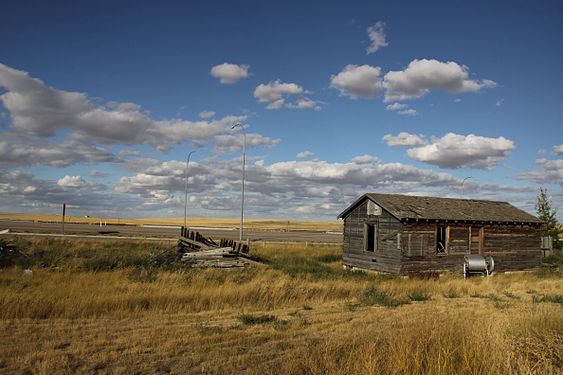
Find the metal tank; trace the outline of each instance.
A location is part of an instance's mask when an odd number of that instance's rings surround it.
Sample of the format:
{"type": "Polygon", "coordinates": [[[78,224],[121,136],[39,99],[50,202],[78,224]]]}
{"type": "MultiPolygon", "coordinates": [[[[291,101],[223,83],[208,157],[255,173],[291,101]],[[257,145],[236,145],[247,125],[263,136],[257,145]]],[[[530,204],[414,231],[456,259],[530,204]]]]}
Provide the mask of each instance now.
{"type": "Polygon", "coordinates": [[[483,257],[483,256],[475,254],[469,255],[464,255],[464,277],[477,274],[484,275],[488,276],[492,274],[494,270],[494,260],[492,256],[483,257]]]}

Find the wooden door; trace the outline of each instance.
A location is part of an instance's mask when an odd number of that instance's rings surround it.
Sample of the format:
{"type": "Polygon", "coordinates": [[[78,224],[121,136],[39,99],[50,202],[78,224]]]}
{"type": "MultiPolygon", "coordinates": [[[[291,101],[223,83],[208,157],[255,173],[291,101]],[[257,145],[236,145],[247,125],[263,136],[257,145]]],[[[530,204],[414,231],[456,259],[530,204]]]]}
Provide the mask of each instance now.
{"type": "Polygon", "coordinates": [[[476,254],[483,255],[484,232],[484,227],[478,227],[472,226],[474,227],[469,227],[469,254],[476,254]]]}

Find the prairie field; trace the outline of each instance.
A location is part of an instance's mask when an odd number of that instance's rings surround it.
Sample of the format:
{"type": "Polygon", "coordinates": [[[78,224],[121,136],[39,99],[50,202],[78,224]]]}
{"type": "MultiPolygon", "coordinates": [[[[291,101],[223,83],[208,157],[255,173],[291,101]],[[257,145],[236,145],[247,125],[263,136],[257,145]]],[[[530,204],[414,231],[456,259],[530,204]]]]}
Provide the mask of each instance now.
{"type": "MultiPolygon", "coordinates": [[[[297,231],[301,230],[316,231],[331,231],[342,232],[342,222],[337,220],[331,221],[280,220],[258,219],[245,219],[244,224],[245,229],[252,230],[281,231],[297,231]]],[[[138,226],[150,224],[155,225],[165,225],[178,226],[183,225],[183,218],[145,218],[139,219],[123,218],[67,216],[64,221],[75,223],[97,224],[101,221],[110,225],[120,224],[125,225],[136,225],[138,226]]],[[[240,224],[240,218],[188,218],[188,225],[198,227],[235,228],[239,228],[240,224]]],[[[0,219],[26,220],[52,222],[61,222],[61,215],[34,214],[0,213],[0,219]]]]}
{"type": "Polygon", "coordinates": [[[63,373],[294,374],[557,374],[563,373],[563,299],[562,256],[558,254],[545,260],[552,266],[525,273],[498,274],[490,278],[475,277],[465,280],[459,275],[446,275],[433,282],[342,270],[340,246],[330,246],[254,244],[251,251],[253,258],[264,263],[243,270],[191,269],[169,262],[154,263],[155,255],[174,254],[175,249],[167,244],[13,239],[14,244],[28,257],[0,257],[0,374],[26,373],[49,374],[63,373]]]}

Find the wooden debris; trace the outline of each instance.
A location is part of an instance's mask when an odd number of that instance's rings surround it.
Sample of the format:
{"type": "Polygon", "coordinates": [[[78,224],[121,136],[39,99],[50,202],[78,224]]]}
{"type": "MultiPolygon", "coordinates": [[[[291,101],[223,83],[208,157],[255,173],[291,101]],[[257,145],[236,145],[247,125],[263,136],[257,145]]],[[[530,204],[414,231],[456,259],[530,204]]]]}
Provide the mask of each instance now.
{"type": "Polygon", "coordinates": [[[204,268],[208,267],[221,268],[242,268],[249,264],[260,264],[248,258],[248,254],[250,250],[248,244],[239,243],[235,241],[222,239],[218,244],[210,238],[206,238],[198,232],[189,231],[186,227],[182,227],[178,243],[178,249],[182,254],[181,261],[185,264],[195,268],[204,268]]]}

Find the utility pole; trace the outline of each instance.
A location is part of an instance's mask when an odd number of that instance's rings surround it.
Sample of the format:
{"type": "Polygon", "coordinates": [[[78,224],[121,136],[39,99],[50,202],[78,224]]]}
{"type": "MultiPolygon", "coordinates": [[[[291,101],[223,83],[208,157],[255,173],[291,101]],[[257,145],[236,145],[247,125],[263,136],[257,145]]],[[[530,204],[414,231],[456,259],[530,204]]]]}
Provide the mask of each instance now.
{"type": "Polygon", "coordinates": [[[245,185],[245,161],[246,155],[245,157],[246,151],[246,133],[242,124],[238,123],[233,125],[231,129],[234,129],[235,127],[239,127],[242,129],[243,137],[242,160],[242,171],[241,194],[241,207],[240,220],[239,239],[242,243],[243,238],[244,216],[244,207],[245,185]]]}
{"type": "Polygon", "coordinates": [[[187,159],[185,173],[185,197],[184,218],[184,227],[187,228],[187,215],[188,195],[188,171],[190,159],[191,155],[196,151],[192,151],[188,154],[187,159]]]}

